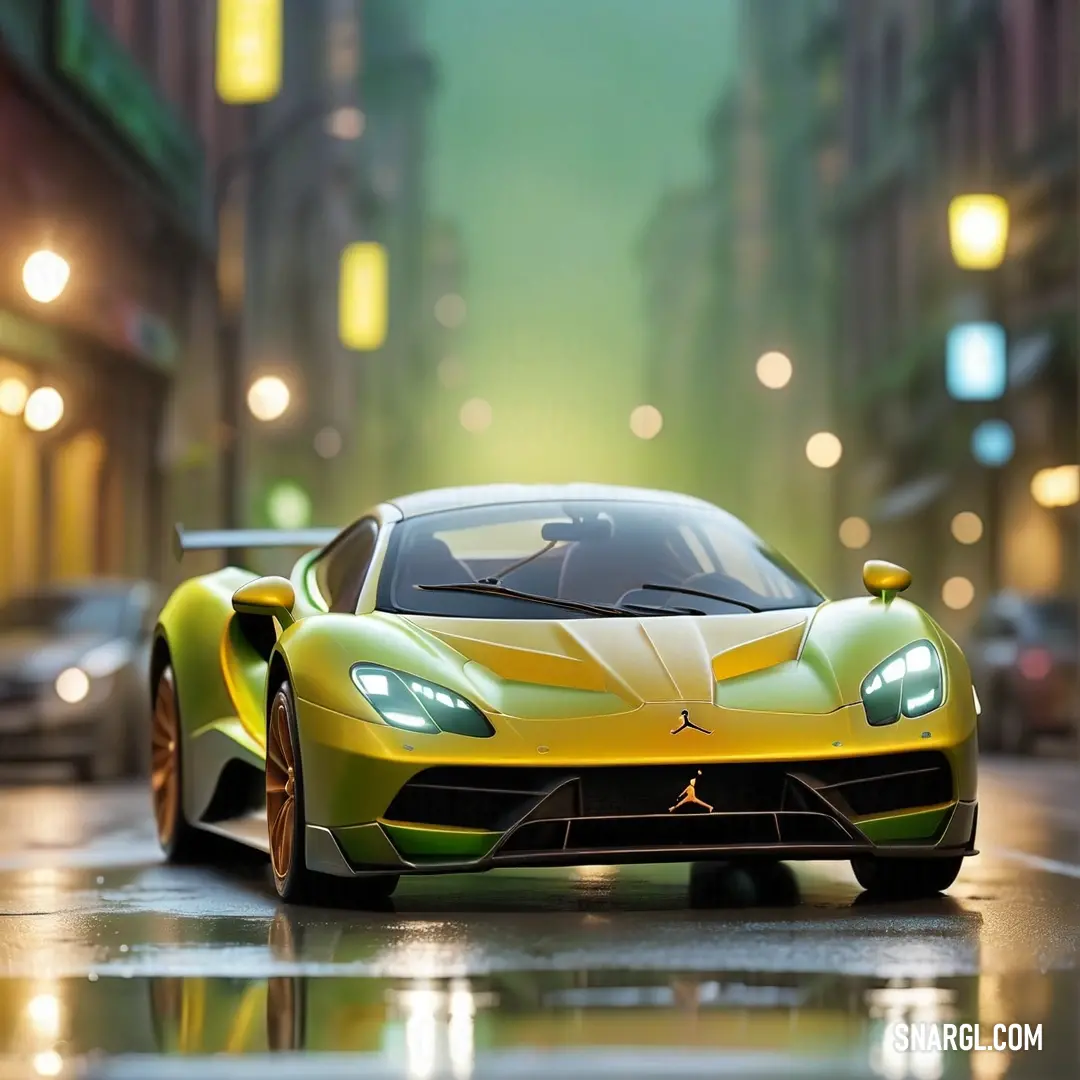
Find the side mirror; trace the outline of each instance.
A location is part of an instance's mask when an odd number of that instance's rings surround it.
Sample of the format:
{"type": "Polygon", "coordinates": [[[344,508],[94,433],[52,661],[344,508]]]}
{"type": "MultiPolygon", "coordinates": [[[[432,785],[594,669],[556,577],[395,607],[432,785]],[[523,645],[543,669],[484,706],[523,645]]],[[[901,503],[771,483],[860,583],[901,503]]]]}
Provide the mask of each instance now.
{"type": "Polygon", "coordinates": [[[295,601],[295,591],[291,582],[283,577],[269,576],[258,578],[244,585],[235,592],[232,599],[234,609],[238,614],[257,615],[277,618],[284,628],[295,622],[292,611],[295,601]]]}
{"type": "Polygon", "coordinates": [[[912,574],[903,567],[886,561],[870,560],[865,563],[863,569],[863,583],[870,595],[879,596],[887,603],[897,594],[904,591],[912,584],[912,574]]]}

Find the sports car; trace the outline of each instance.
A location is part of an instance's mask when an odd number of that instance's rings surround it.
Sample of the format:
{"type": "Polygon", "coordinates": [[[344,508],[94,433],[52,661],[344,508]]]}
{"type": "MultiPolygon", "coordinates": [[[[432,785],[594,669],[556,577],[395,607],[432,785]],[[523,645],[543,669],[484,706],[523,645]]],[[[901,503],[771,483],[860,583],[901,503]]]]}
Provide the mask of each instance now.
{"type": "Polygon", "coordinates": [[[976,840],[977,698],[963,652],[926,612],[901,597],[912,575],[890,562],[866,562],[860,597],[829,601],[803,574],[735,517],[702,500],[671,493],[598,485],[495,485],[417,493],[378,505],[342,530],[187,532],[177,527],[178,549],[304,549],[286,579],[229,567],[182,582],[162,609],[151,652],[153,802],[159,841],[170,860],[206,859],[216,833],[268,852],[278,895],[288,902],[375,901],[389,896],[402,876],[532,866],[693,861],[849,860],[860,885],[882,895],[928,895],[950,887],[976,840]]]}

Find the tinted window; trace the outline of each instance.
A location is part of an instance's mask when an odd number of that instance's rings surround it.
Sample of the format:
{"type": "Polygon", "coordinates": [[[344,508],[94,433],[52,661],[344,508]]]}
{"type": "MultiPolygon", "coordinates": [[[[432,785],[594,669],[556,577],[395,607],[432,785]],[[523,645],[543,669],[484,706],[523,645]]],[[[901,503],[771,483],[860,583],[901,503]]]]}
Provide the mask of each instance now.
{"type": "Polygon", "coordinates": [[[565,619],[580,614],[564,608],[505,597],[425,590],[425,586],[495,581],[508,588],[554,599],[599,605],[635,604],[669,611],[683,606],[709,614],[728,614],[753,608],[776,609],[817,605],[822,598],[812,585],[741,523],[720,510],[668,504],[621,502],[516,503],[450,511],[409,519],[395,527],[380,588],[379,608],[413,613],[464,617],[565,619]],[[730,598],[727,602],[660,590],[641,590],[646,583],[690,588],[730,598]]]}
{"type": "Polygon", "coordinates": [[[28,631],[60,637],[93,633],[118,636],[126,632],[129,609],[128,596],[122,593],[72,593],[48,592],[17,597],[0,606],[0,631],[28,631]]]}
{"type": "Polygon", "coordinates": [[[366,520],[361,522],[335,543],[315,564],[316,581],[320,592],[331,611],[349,613],[355,611],[364,580],[373,556],[378,532],[377,523],[373,520],[366,520]]]}

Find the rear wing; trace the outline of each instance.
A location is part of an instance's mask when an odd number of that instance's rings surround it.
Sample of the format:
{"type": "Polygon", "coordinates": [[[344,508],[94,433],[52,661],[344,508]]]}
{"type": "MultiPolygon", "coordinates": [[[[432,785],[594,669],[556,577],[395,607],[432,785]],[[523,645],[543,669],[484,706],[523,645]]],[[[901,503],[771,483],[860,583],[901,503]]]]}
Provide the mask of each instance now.
{"type": "Polygon", "coordinates": [[[299,548],[308,550],[325,546],[339,534],[339,528],[313,528],[292,530],[256,529],[186,531],[181,524],[176,524],[174,532],[174,555],[179,562],[188,551],[299,548]]]}

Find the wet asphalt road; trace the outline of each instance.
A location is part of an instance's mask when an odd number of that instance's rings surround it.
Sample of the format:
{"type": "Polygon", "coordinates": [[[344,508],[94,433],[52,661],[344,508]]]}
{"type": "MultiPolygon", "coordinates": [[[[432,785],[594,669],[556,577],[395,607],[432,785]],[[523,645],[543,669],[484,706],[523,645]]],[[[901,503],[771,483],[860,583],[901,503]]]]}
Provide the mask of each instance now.
{"type": "Polygon", "coordinates": [[[140,788],[17,787],[0,790],[0,1077],[53,1075],[112,1077],[325,1077],[668,1077],[879,1077],[894,1080],[1065,1078],[1080,1073],[1080,765],[1051,757],[1038,761],[988,760],[982,773],[979,848],[947,897],[913,904],[863,902],[846,865],[797,864],[791,884],[780,881],[753,899],[737,878],[726,891],[689,889],[687,866],[520,871],[404,881],[384,912],[284,909],[273,896],[264,865],[227,850],[224,868],[165,868],[157,854],[146,795],[140,788]],[[885,1034],[892,1021],[1042,1024],[1042,1050],[899,1053],[885,1034]],[[744,907],[705,908],[719,899],[744,907]]]}

